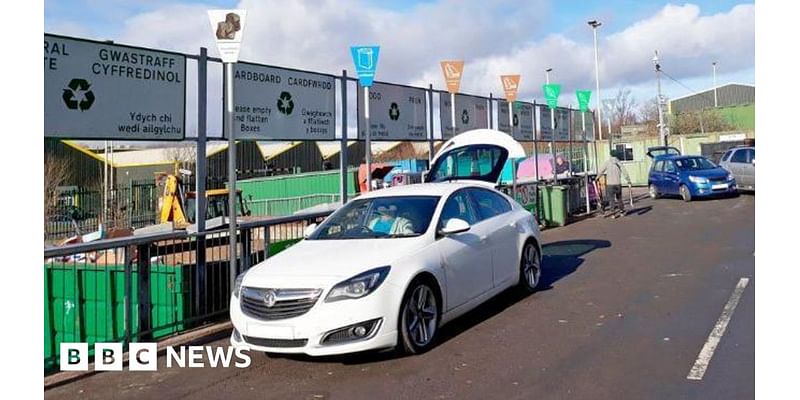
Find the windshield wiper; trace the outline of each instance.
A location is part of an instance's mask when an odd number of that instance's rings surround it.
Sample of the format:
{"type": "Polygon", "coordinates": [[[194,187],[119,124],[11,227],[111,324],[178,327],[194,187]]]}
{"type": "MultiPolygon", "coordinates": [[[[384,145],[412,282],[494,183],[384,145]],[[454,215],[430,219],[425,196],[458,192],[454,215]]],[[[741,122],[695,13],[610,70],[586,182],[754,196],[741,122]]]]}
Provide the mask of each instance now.
{"type": "Polygon", "coordinates": [[[413,233],[411,234],[392,234],[384,236],[380,236],[382,237],[391,238],[412,237],[420,236],[421,235],[417,233],[413,233]]]}

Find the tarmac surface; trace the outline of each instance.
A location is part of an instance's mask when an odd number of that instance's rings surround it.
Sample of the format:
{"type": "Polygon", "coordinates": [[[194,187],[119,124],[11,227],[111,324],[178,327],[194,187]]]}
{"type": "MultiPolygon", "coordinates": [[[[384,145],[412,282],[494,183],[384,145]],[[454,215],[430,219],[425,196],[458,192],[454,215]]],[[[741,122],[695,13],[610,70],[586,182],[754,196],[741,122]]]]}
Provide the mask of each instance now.
{"type": "MultiPolygon", "coordinates": [[[[264,399],[622,399],[738,399],[755,397],[754,256],[754,195],[685,203],[678,199],[639,199],[627,216],[615,220],[597,217],[543,232],[545,255],[542,282],[539,291],[525,298],[508,290],[441,330],[438,344],[429,352],[416,356],[400,357],[392,353],[368,353],[350,356],[318,358],[251,353],[252,363],[249,368],[165,368],[162,356],[158,372],[103,372],[44,392],[48,399],[179,399],[259,398],[264,399]],[[730,318],[701,380],[686,379],[712,333],[717,334],[725,313],[730,318]],[[750,278],[733,312],[723,313],[741,278],[750,278]]],[[[227,346],[226,338],[210,345],[227,346]]]]}

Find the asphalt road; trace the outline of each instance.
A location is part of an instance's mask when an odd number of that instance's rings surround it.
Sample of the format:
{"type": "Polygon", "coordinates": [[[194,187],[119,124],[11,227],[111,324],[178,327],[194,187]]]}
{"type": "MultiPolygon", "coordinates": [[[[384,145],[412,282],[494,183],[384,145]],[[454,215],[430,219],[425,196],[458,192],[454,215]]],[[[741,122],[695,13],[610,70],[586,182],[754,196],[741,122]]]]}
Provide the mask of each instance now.
{"type": "MultiPolygon", "coordinates": [[[[102,373],[44,392],[49,399],[189,398],[193,399],[246,398],[275,399],[528,399],[533,398],[550,399],[745,399],[754,397],[754,210],[755,196],[743,195],[737,198],[685,203],[677,199],[639,200],[628,216],[617,220],[593,218],[544,232],[545,254],[542,290],[525,298],[508,291],[442,329],[439,345],[424,355],[400,358],[387,353],[318,359],[271,356],[253,353],[250,368],[165,369],[163,364],[158,372],[124,372],[102,373]],[[686,379],[741,277],[750,279],[701,381],[686,379]]],[[[212,344],[226,346],[227,339],[212,344]]]]}

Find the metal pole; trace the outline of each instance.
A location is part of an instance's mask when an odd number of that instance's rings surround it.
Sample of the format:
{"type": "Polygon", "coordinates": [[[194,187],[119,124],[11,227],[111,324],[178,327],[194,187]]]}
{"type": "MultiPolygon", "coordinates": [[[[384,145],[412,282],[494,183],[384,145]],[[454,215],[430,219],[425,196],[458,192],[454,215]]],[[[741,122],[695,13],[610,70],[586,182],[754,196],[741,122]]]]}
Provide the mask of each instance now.
{"type": "Polygon", "coordinates": [[[583,110],[581,113],[582,126],[582,130],[584,146],[584,161],[583,165],[585,185],[586,210],[586,214],[589,214],[591,210],[590,209],[589,188],[588,169],[588,148],[586,130],[585,112],[583,110]]]}
{"type": "Polygon", "coordinates": [[[551,108],[550,112],[551,122],[551,149],[552,164],[554,184],[557,185],[558,183],[557,172],[556,167],[557,167],[555,151],[555,114],[556,108],[551,108]]]}
{"type": "Polygon", "coordinates": [[[717,108],[718,106],[717,88],[716,71],[717,62],[715,61],[713,62],[712,63],[713,73],[713,77],[714,97],[714,107],[717,108]]]}
{"type": "Polygon", "coordinates": [[[229,290],[233,290],[235,280],[237,276],[237,237],[236,198],[236,146],[233,129],[233,116],[234,102],[233,98],[234,94],[233,89],[233,63],[225,63],[225,106],[224,127],[228,137],[228,191],[229,189],[228,202],[229,238],[229,263],[230,285],[229,290]]]}
{"type": "MultiPolygon", "coordinates": [[[[540,178],[539,174],[538,161],[538,142],[536,138],[536,130],[538,126],[537,122],[536,111],[538,107],[534,99],[533,113],[534,123],[534,143],[533,141],[534,147],[534,157],[535,167],[534,165],[536,175],[535,179],[538,187],[538,182],[540,178]]],[[[538,205],[538,196],[536,199],[538,205]]]]}
{"type": "MultiPolygon", "coordinates": [[[[512,170],[512,198],[516,199],[516,163],[514,158],[510,157],[512,170]]],[[[512,102],[508,101],[509,119],[509,130],[510,130],[509,134],[513,139],[513,107],[512,102]]]]}
{"type": "Polygon", "coordinates": [[[489,129],[493,129],[493,95],[490,91],[489,102],[489,112],[488,121],[489,129]]]}
{"type": "Polygon", "coordinates": [[[347,141],[348,137],[347,112],[347,87],[348,83],[347,76],[347,69],[342,69],[341,92],[341,109],[342,113],[340,151],[340,178],[341,182],[340,195],[340,200],[343,205],[347,202],[348,192],[348,175],[347,171],[348,159],[348,148],[347,141]]]}
{"type": "MultiPolygon", "coordinates": [[[[594,140],[593,142],[595,161],[595,172],[597,173],[599,170],[598,149],[597,148],[597,140],[594,140]]],[[[597,208],[598,212],[601,209],[602,205],[602,201],[600,197],[600,193],[598,191],[598,197],[597,208]]],[[[600,123],[596,124],[599,126],[602,125],[601,121],[600,123]]],[[[597,189],[599,189],[599,185],[596,185],[597,189]]]]}
{"type": "MultiPolygon", "coordinates": [[[[197,139],[195,175],[196,185],[196,200],[195,219],[198,232],[205,232],[206,228],[205,224],[207,207],[206,204],[206,182],[207,178],[206,155],[207,127],[207,49],[201,46],[198,61],[198,85],[197,89],[198,97],[198,112],[197,139]]],[[[198,251],[198,261],[201,255],[198,251]]]]}
{"type": "Polygon", "coordinates": [[[196,288],[194,297],[196,316],[203,312],[201,304],[204,291],[206,260],[206,238],[204,233],[206,229],[206,189],[207,173],[206,160],[207,120],[207,51],[206,47],[201,47],[197,65],[198,85],[197,89],[198,97],[198,117],[196,159],[195,165],[196,193],[196,201],[195,218],[197,229],[196,265],[197,271],[195,282],[196,288]]]}
{"type": "Polygon", "coordinates": [[[540,219],[540,215],[541,206],[538,195],[539,191],[539,184],[540,178],[538,164],[538,142],[536,136],[537,126],[538,128],[536,113],[537,115],[537,107],[535,99],[534,101],[533,112],[534,126],[534,138],[533,145],[534,157],[535,183],[536,181],[534,200],[535,198],[535,212],[534,214],[538,223],[540,219]]]}
{"type": "Polygon", "coordinates": [[[456,135],[456,127],[455,114],[456,114],[455,110],[456,106],[455,101],[455,93],[450,93],[451,99],[451,124],[453,137],[457,136],[456,135]]]}
{"type": "Polygon", "coordinates": [[[570,106],[568,116],[568,121],[569,121],[568,125],[569,151],[569,159],[568,163],[569,169],[569,176],[572,177],[573,175],[573,167],[572,163],[574,158],[573,149],[573,145],[572,114],[571,103],[570,106]]]}
{"type": "Polygon", "coordinates": [[[655,65],[655,69],[657,78],[657,98],[659,125],[659,131],[660,139],[663,145],[667,147],[667,140],[664,128],[663,114],[662,107],[661,82],[661,72],[659,60],[658,56],[658,52],[656,51],[654,56],[653,61],[655,65]]]}
{"type": "Polygon", "coordinates": [[[102,231],[102,227],[106,224],[107,215],[108,193],[108,141],[104,141],[104,166],[103,177],[104,181],[103,188],[103,199],[102,214],[102,218],[99,224],[98,229],[102,231]]]}
{"type": "MultiPolygon", "coordinates": [[[[598,138],[593,135],[593,139],[594,155],[595,161],[594,165],[595,169],[595,172],[599,171],[599,161],[597,151],[597,139],[598,138]]],[[[593,126],[600,125],[602,125],[602,121],[598,119],[594,119],[594,114],[592,117],[594,122],[593,126]]]]}
{"type": "MultiPolygon", "coordinates": [[[[109,142],[110,144],[109,157],[110,155],[109,172],[109,191],[110,197],[111,219],[114,219],[115,199],[116,198],[115,191],[114,163],[114,147],[113,140],[109,142]]],[[[106,224],[106,229],[110,228],[106,224]]]]}
{"type": "MultiPolygon", "coordinates": [[[[598,120],[602,122],[601,97],[600,87],[599,80],[599,59],[598,52],[597,31],[597,27],[601,25],[601,23],[594,21],[594,24],[590,23],[593,29],[594,54],[595,62],[596,88],[597,95],[596,100],[596,105],[598,116],[598,120]]],[[[601,123],[598,127],[598,139],[602,140],[602,126],[601,123]]],[[[611,149],[611,140],[609,135],[609,152],[611,149]]]]}
{"type": "Polygon", "coordinates": [[[433,107],[433,85],[429,83],[428,97],[428,101],[429,107],[428,111],[429,131],[429,170],[432,166],[432,163],[434,155],[434,130],[433,107]]]}
{"type": "Polygon", "coordinates": [[[369,87],[363,87],[364,96],[366,133],[365,136],[366,143],[365,144],[366,148],[365,152],[366,162],[366,174],[367,192],[371,191],[371,182],[372,178],[371,169],[371,144],[370,140],[371,132],[371,128],[369,118],[369,105],[370,101],[369,96],[369,87]]]}

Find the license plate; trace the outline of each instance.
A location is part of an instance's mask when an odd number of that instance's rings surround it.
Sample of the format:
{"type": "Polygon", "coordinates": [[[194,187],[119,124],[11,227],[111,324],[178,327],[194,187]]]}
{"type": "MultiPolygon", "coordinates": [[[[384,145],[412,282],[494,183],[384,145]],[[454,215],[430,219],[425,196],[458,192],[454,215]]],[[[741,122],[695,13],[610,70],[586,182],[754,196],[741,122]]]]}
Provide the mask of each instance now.
{"type": "Polygon", "coordinates": [[[280,339],[294,339],[294,332],[293,327],[281,326],[274,326],[255,323],[248,323],[247,328],[247,335],[261,338],[280,339]]]}
{"type": "Polygon", "coordinates": [[[727,189],[728,187],[728,185],[726,184],[716,184],[711,186],[713,190],[722,189],[727,189]]]}

